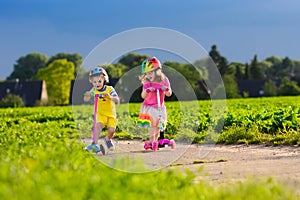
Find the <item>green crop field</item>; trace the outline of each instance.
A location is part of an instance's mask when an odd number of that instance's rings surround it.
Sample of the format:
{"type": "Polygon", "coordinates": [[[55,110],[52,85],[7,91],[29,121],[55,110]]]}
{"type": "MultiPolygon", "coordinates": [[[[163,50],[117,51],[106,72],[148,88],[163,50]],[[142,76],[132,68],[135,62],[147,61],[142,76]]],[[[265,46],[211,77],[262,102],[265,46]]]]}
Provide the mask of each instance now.
{"type": "MultiPolygon", "coordinates": [[[[107,167],[102,164],[90,153],[85,151],[80,138],[90,136],[93,122],[92,111],[92,106],[85,106],[18,108],[0,109],[0,199],[138,199],[270,199],[296,199],[300,197],[293,190],[271,178],[267,179],[257,179],[251,178],[242,182],[232,182],[228,184],[214,185],[203,180],[195,181],[195,178],[200,176],[202,172],[181,171],[165,169],[149,173],[137,174],[121,172],[107,167]]],[[[196,143],[213,142],[224,144],[237,144],[241,143],[252,144],[283,145],[300,145],[299,125],[300,115],[299,107],[300,97],[281,97],[279,98],[240,99],[213,102],[209,101],[180,102],[170,102],[166,104],[169,118],[165,133],[167,137],[180,141],[188,141],[196,143]],[[213,112],[211,111],[214,106],[220,108],[213,112]]],[[[144,139],[148,136],[147,132],[140,131],[135,127],[140,104],[122,104],[117,106],[119,122],[116,138],[125,139],[139,138],[144,139]]]]}
{"type": "MultiPolygon", "coordinates": [[[[168,122],[166,128],[165,133],[168,138],[174,138],[179,141],[187,141],[195,143],[201,143],[208,142],[230,144],[239,144],[243,143],[248,144],[287,145],[300,145],[300,97],[278,97],[276,98],[233,99],[227,101],[217,100],[212,101],[172,102],[167,102],[166,104],[168,115],[168,122]]],[[[122,104],[117,106],[117,111],[119,122],[116,137],[123,138],[144,138],[148,134],[137,128],[137,121],[140,104],[122,104]]],[[[79,106],[72,109],[78,129],[80,129],[84,132],[91,129],[93,106],[79,106]]]]}

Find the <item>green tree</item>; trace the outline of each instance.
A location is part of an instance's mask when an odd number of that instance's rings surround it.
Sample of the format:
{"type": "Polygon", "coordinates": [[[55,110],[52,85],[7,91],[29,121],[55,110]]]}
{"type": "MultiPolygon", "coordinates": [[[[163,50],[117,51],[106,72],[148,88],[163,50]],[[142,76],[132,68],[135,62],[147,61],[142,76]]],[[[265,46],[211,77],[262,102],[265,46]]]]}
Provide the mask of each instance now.
{"type": "Polygon", "coordinates": [[[277,80],[282,79],[285,75],[286,77],[286,72],[282,73],[282,59],[278,57],[274,56],[272,56],[265,59],[265,61],[272,63],[272,65],[266,72],[267,75],[269,79],[277,80]]]}
{"type": "Polygon", "coordinates": [[[293,72],[294,74],[293,69],[294,71],[293,66],[294,66],[293,62],[290,58],[286,57],[282,60],[282,67],[283,73],[286,77],[287,75],[289,76],[293,76],[293,72]]]}
{"type": "Polygon", "coordinates": [[[74,72],[75,68],[73,62],[69,62],[65,59],[59,59],[57,60],[56,60],[50,64],[45,68],[40,69],[38,72],[38,78],[42,80],[45,80],[48,94],[49,98],[49,101],[51,101],[55,103],[53,104],[64,105],[69,103],[70,91],[70,86],[71,82],[74,78],[74,72]]]}
{"type": "Polygon", "coordinates": [[[278,95],[283,96],[292,96],[299,95],[300,93],[300,89],[296,82],[294,81],[292,81],[288,78],[290,77],[284,77],[279,87],[278,91],[278,95]]]}
{"type": "Polygon", "coordinates": [[[249,70],[249,65],[247,62],[245,65],[245,79],[248,80],[250,79],[249,70]]]}
{"type": "Polygon", "coordinates": [[[193,65],[197,68],[197,73],[200,73],[201,78],[205,80],[208,80],[209,78],[209,71],[212,67],[210,66],[214,65],[214,64],[210,58],[206,57],[207,58],[203,58],[199,60],[196,60],[193,65]]]}
{"type": "Polygon", "coordinates": [[[45,55],[38,53],[30,53],[25,56],[22,56],[17,60],[15,66],[14,64],[14,69],[10,76],[6,78],[8,79],[7,80],[17,79],[18,78],[20,80],[35,80],[38,70],[46,66],[46,64],[48,61],[48,57],[45,55]]]}
{"type": "Polygon", "coordinates": [[[268,57],[264,60],[270,62],[274,65],[279,65],[282,61],[282,59],[276,56],[272,56],[268,57]]]}
{"type": "Polygon", "coordinates": [[[223,80],[225,88],[227,98],[236,98],[240,97],[239,92],[238,85],[233,75],[224,75],[223,80]]]}
{"type": "Polygon", "coordinates": [[[238,80],[240,80],[244,79],[245,75],[245,66],[242,65],[244,64],[238,63],[234,63],[235,68],[236,66],[235,72],[236,70],[235,74],[235,78],[238,80]]]}
{"type": "Polygon", "coordinates": [[[110,78],[120,78],[127,70],[128,72],[128,67],[120,63],[115,63],[117,64],[112,64],[107,67],[106,70],[110,78]]]}
{"type": "Polygon", "coordinates": [[[250,73],[251,79],[264,79],[264,75],[261,68],[258,63],[257,56],[258,55],[255,55],[250,65],[250,73]]]}
{"type": "Polygon", "coordinates": [[[292,79],[298,83],[299,86],[300,84],[300,60],[293,60],[293,68],[292,73],[293,73],[291,77],[292,77],[292,79]]]}
{"type": "Polygon", "coordinates": [[[165,62],[164,65],[170,67],[174,69],[181,74],[186,78],[188,82],[190,82],[194,88],[198,80],[202,80],[203,79],[202,74],[204,74],[200,72],[204,71],[206,70],[199,71],[191,64],[175,62],[165,62]]]}
{"type": "Polygon", "coordinates": [[[259,65],[262,70],[264,75],[266,79],[272,79],[273,75],[272,77],[272,74],[270,74],[271,70],[273,66],[273,65],[270,61],[264,60],[260,62],[259,61],[259,65]]]}
{"type": "Polygon", "coordinates": [[[277,87],[275,82],[271,80],[269,80],[264,84],[263,88],[264,94],[264,96],[276,96],[277,94],[277,87]]]}
{"type": "Polygon", "coordinates": [[[76,78],[77,74],[77,73],[82,63],[82,56],[80,54],[76,53],[58,53],[50,57],[48,62],[47,65],[48,67],[48,65],[56,60],[61,59],[66,59],[68,61],[73,63],[75,68],[74,74],[76,78]]]}
{"type": "Polygon", "coordinates": [[[211,52],[210,50],[209,55],[216,65],[219,70],[219,71],[222,77],[226,72],[228,67],[228,62],[226,58],[222,56],[218,50],[217,51],[217,46],[215,45],[214,44],[211,48],[211,52]]]}
{"type": "Polygon", "coordinates": [[[293,68],[293,64],[292,60],[291,60],[287,57],[285,57],[285,58],[281,60],[283,61],[273,66],[273,71],[272,71],[275,78],[280,79],[284,78],[286,76],[290,76],[293,68]]]}
{"type": "Polygon", "coordinates": [[[225,74],[230,75],[235,75],[236,73],[236,66],[231,64],[228,64],[226,68],[226,70],[224,76],[225,74]]]}
{"type": "Polygon", "coordinates": [[[130,69],[134,67],[140,66],[144,60],[150,57],[151,56],[145,55],[134,53],[128,53],[128,54],[122,57],[121,58],[121,59],[117,62],[126,66],[130,69]]]}

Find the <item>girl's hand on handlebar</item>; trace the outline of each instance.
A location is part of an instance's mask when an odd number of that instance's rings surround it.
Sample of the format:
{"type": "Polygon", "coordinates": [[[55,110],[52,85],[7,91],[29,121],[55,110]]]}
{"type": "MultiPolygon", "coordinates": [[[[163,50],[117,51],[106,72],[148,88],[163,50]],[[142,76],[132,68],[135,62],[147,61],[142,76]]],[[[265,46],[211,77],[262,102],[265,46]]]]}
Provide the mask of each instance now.
{"type": "Polygon", "coordinates": [[[163,91],[167,91],[165,92],[169,91],[169,88],[165,86],[162,86],[161,90],[163,91]]]}

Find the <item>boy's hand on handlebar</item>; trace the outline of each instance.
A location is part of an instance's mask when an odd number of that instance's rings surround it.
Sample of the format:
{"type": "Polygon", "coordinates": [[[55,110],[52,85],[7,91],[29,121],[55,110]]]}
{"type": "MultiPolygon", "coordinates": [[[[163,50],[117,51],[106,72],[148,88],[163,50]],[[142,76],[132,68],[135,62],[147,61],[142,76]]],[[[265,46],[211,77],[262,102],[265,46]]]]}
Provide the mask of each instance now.
{"type": "Polygon", "coordinates": [[[92,92],[88,91],[87,90],[84,94],[85,97],[89,97],[89,99],[92,95],[93,96],[92,92]]]}

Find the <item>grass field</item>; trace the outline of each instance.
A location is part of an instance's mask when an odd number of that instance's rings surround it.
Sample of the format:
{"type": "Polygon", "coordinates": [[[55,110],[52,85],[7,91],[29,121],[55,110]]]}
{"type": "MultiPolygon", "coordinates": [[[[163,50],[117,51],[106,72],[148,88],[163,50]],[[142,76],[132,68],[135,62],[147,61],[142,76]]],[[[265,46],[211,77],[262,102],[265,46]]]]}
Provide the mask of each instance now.
{"type": "MultiPolygon", "coordinates": [[[[155,172],[139,174],[120,172],[102,165],[92,154],[83,150],[83,145],[78,139],[87,135],[91,134],[92,120],[92,106],[77,106],[75,107],[47,107],[4,109],[0,109],[0,199],[138,199],[151,199],[155,198],[172,199],[293,199],[300,198],[293,190],[271,178],[266,179],[252,178],[242,182],[228,182],[227,184],[213,185],[202,180],[195,181],[195,177],[201,176],[203,172],[180,171],[168,169],[160,170],[155,172]]],[[[219,143],[234,144],[245,143],[249,144],[288,145],[300,145],[299,126],[299,97],[228,100],[223,112],[214,116],[210,110],[212,102],[206,101],[178,103],[178,102],[167,103],[169,118],[166,131],[166,135],[179,141],[189,141],[199,143],[210,141],[219,143]]],[[[120,138],[146,138],[147,134],[136,129],[136,120],[140,104],[124,105],[118,105],[119,125],[116,136],[120,138]]],[[[127,164],[134,161],[129,160],[127,164]]]]}

